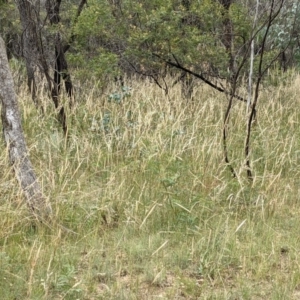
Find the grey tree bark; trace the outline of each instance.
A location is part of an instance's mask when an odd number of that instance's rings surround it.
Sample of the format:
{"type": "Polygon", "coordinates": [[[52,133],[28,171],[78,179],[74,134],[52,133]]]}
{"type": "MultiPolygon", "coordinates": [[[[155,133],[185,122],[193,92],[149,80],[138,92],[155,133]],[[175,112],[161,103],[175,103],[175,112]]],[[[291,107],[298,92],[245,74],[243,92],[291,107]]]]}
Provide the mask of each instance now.
{"type": "MultiPolygon", "coordinates": [[[[39,103],[36,93],[36,71],[38,70],[46,77],[49,92],[56,108],[60,107],[58,96],[58,87],[55,81],[50,75],[49,66],[43,45],[40,16],[40,0],[33,1],[27,0],[16,0],[16,2],[19,12],[23,32],[22,36],[23,44],[23,53],[22,53],[26,63],[26,67],[28,82],[28,86],[35,104],[43,111],[43,107],[39,103]]],[[[67,120],[65,110],[62,105],[58,114],[58,119],[62,126],[65,135],[66,137],[68,131],[67,126],[67,120]]]]}
{"type": "Polygon", "coordinates": [[[3,128],[3,132],[6,144],[8,148],[9,158],[15,172],[16,177],[26,197],[27,203],[33,214],[38,220],[44,221],[49,220],[51,213],[51,205],[47,201],[42,192],[35,173],[29,158],[21,123],[16,94],[15,94],[13,78],[9,66],[4,42],[0,35],[0,97],[2,105],[2,111],[1,115],[3,128]]]}
{"type": "Polygon", "coordinates": [[[36,93],[36,71],[38,64],[41,49],[39,49],[39,32],[37,27],[38,25],[38,14],[37,7],[32,2],[25,0],[16,1],[20,14],[20,18],[23,30],[22,37],[23,49],[22,54],[25,59],[27,75],[27,84],[32,96],[33,100],[38,107],[39,105],[36,93]]]}

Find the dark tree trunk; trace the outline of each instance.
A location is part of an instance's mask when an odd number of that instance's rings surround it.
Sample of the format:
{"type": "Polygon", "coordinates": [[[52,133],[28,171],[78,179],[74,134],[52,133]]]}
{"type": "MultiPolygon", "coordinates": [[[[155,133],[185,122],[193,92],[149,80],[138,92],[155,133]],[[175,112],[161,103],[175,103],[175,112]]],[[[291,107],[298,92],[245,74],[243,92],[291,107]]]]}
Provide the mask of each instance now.
{"type": "MultiPolygon", "coordinates": [[[[70,73],[69,74],[68,66],[65,54],[69,49],[76,36],[73,33],[69,41],[65,46],[63,43],[60,32],[58,31],[55,36],[55,54],[54,79],[54,83],[51,90],[52,98],[57,109],[59,108],[59,97],[61,89],[61,79],[63,79],[65,85],[65,89],[67,94],[69,98],[69,107],[71,108],[73,105],[73,86],[70,73]]],[[[60,10],[61,0],[46,0],[45,5],[49,20],[51,25],[55,25],[59,24],[60,20],[60,10]]],[[[59,111],[59,119],[62,124],[65,135],[67,135],[67,125],[65,109],[62,105],[59,111]]],[[[86,4],[86,0],[81,0],[75,18],[75,22],[81,13],[85,4],[86,4]]]]}
{"type": "Polygon", "coordinates": [[[25,59],[27,75],[27,84],[32,96],[32,98],[37,108],[39,105],[36,93],[36,76],[35,76],[38,63],[39,55],[40,51],[38,42],[39,38],[37,26],[38,26],[37,12],[32,2],[25,0],[17,0],[16,2],[18,7],[22,28],[23,29],[22,36],[22,55],[25,59]]]}
{"type": "Polygon", "coordinates": [[[233,38],[233,25],[231,19],[230,21],[229,12],[230,7],[233,2],[233,0],[219,0],[220,3],[223,7],[223,31],[221,36],[221,40],[226,50],[226,52],[228,56],[228,70],[230,74],[229,76],[231,84],[234,77],[234,58],[232,50],[233,38]]]}
{"type": "Polygon", "coordinates": [[[283,72],[286,72],[287,70],[287,59],[285,51],[282,51],[282,54],[280,56],[280,67],[283,72]]]}
{"type": "MultiPolygon", "coordinates": [[[[55,61],[54,78],[57,88],[57,93],[59,96],[61,85],[61,77],[65,83],[65,88],[70,100],[70,106],[71,106],[73,94],[73,87],[70,74],[68,70],[68,66],[65,54],[66,51],[62,41],[60,32],[57,32],[55,38],[55,61]]],[[[59,24],[60,20],[60,8],[61,0],[51,1],[53,0],[46,0],[46,8],[51,25],[59,24]]]]}
{"type": "MultiPolygon", "coordinates": [[[[41,33],[39,29],[40,25],[39,12],[39,0],[34,4],[28,0],[16,0],[19,11],[23,32],[22,39],[23,37],[23,56],[26,62],[27,75],[28,79],[28,86],[35,104],[40,107],[37,97],[36,90],[36,70],[39,69],[45,77],[47,81],[49,90],[56,109],[59,105],[58,96],[58,85],[49,74],[49,67],[42,44],[41,33]]],[[[61,107],[58,118],[62,126],[65,136],[67,133],[67,126],[65,110],[61,107]]]]}

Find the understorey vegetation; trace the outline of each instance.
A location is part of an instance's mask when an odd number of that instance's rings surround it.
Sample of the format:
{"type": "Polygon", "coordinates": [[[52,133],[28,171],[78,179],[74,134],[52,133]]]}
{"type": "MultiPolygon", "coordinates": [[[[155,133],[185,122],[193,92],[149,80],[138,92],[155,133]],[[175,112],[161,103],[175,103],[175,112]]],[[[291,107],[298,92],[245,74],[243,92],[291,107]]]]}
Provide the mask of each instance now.
{"type": "Polygon", "coordinates": [[[0,168],[0,281],[1,299],[298,299],[300,295],[300,256],[298,252],[300,135],[299,90],[299,27],[300,14],[298,1],[286,0],[259,1],[229,0],[105,1],[15,0],[0,0],[0,65],[3,138],[1,142],[0,168]]]}

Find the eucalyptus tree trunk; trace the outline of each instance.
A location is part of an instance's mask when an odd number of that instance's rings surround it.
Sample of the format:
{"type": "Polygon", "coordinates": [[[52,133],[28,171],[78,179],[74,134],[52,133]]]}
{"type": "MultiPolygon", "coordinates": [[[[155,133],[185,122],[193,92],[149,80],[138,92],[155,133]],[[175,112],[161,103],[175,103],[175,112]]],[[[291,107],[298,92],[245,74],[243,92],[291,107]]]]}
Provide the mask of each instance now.
{"type": "MultiPolygon", "coordinates": [[[[52,93],[56,95],[56,100],[55,105],[57,109],[59,105],[59,97],[61,86],[61,76],[65,83],[65,87],[67,94],[69,98],[69,105],[71,109],[73,102],[73,86],[70,74],[68,70],[68,66],[67,61],[65,56],[66,48],[63,44],[61,32],[58,30],[55,35],[55,58],[54,77],[53,75],[54,81],[54,85],[52,93]]],[[[49,20],[51,25],[55,25],[57,26],[60,22],[60,10],[61,0],[46,0],[45,5],[49,20]]],[[[62,118],[65,116],[63,107],[62,106],[59,113],[62,118]]]]}
{"type": "Polygon", "coordinates": [[[7,56],[3,39],[0,36],[0,79],[1,83],[0,88],[0,97],[2,104],[2,111],[1,115],[3,128],[3,132],[6,144],[8,148],[10,162],[12,165],[17,179],[25,195],[28,205],[35,217],[43,222],[51,216],[51,207],[44,196],[29,158],[24,136],[21,124],[21,120],[16,96],[15,92],[13,79],[9,68],[7,56]]]}
{"type": "Polygon", "coordinates": [[[40,40],[38,28],[38,13],[36,5],[32,2],[27,0],[17,0],[16,3],[19,11],[21,24],[23,29],[22,38],[22,55],[25,59],[27,76],[27,84],[32,96],[32,98],[37,107],[39,106],[37,97],[36,92],[36,72],[38,64],[39,57],[40,51],[39,39],[40,40]]]}
{"type": "Polygon", "coordinates": [[[45,77],[47,81],[49,93],[50,93],[56,109],[60,108],[58,115],[58,119],[62,126],[64,134],[67,135],[68,130],[67,127],[66,114],[63,106],[59,105],[58,92],[58,88],[56,83],[50,75],[49,68],[49,63],[47,62],[46,49],[44,49],[41,29],[40,12],[40,0],[33,1],[27,0],[16,0],[16,2],[19,12],[23,33],[22,37],[23,43],[23,52],[22,54],[25,60],[28,82],[28,86],[35,104],[43,111],[43,109],[38,100],[36,93],[36,71],[39,70],[45,77]]]}
{"type": "MultiPolygon", "coordinates": [[[[55,25],[57,29],[55,36],[55,54],[54,79],[54,85],[52,93],[56,94],[57,99],[55,103],[56,109],[58,106],[58,98],[60,93],[61,85],[61,80],[62,78],[65,84],[65,89],[67,94],[69,98],[69,105],[71,109],[73,102],[73,86],[70,73],[68,69],[68,65],[65,53],[70,49],[72,43],[74,42],[75,36],[73,31],[69,41],[64,42],[62,36],[64,35],[60,32],[58,24],[61,22],[60,13],[60,7],[62,0],[45,0],[45,6],[48,17],[51,25],[55,25]]],[[[74,24],[77,23],[79,16],[80,16],[84,6],[87,4],[87,0],[81,0],[77,9],[76,16],[75,14],[74,24]]],[[[59,113],[63,116],[62,111],[59,113]]]]}

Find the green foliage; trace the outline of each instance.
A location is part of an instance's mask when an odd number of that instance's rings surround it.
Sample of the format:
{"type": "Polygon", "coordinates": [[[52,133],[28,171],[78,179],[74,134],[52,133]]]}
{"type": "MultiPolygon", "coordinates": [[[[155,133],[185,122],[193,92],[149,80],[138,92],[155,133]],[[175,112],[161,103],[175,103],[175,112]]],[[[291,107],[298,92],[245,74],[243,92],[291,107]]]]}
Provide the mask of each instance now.
{"type": "MultiPolygon", "coordinates": [[[[248,74],[249,44],[252,30],[256,31],[266,20],[268,16],[262,11],[259,17],[259,22],[253,30],[253,10],[240,2],[235,2],[231,4],[228,11],[217,1],[208,0],[202,1],[192,1],[188,5],[181,1],[156,1],[146,2],[124,1],[119,3],[101,2],[94,0],[89,4],[80,17],[74,31],[77,37],[76,54],[71,60],[75,62],[77,56],[77,67],[82,69],[86,63],[90,72],[98,77],[103,77],[107,74],[116,75],[122,70],[129,71],[123,63],[129,61],[138,71],[158,76],[164,76],[167,72],[161,60],[157,59],[156,54],[167,60],[176,58],[179,62],[187,68],[206,75],[228,79],[232,76],[231,72],[237,71],[242,63],[241,74],[248,74]],[[230,52],[226,47],[223,40],[229,37],[224,28],[226,23],[230,22],[231,31],[230,36],[231,41],[230,52]],[[234,60],[234,70],[229,71],[230,58],[234,60]]],[[[276,55],[272,49],[266,47],[267,54],[265,58],[264,66],[268,66],[274,59],[276,55]]],[[[254,65],[254,76],[255,78],[259,58],[257,55],[254,65]]],[[[262,31],[259,36],[264,36],[262,31]]]]}
{"type": "Polygon", "coordinates": [[[79,46],[75,46],[76,51],[68,53],[67,58],[73,71],[73,74],[83,83],[91,80],[91,78],[97,79],[103,87],[107,84],[108,80],[119,74],[118,63],[118,56],[102,48],[98,48],[92,52],[93,54],[89,53],[79,46]]]}
{"type": "Polygon", "coordinates": [[[77,36],[80,42],[82,38],[84,42],[86,37],[87,38],[91,36],[99,37],[103,37],[107,36],[108,32],[109,25],[113,25],[113,21],[109,5],[107,1],[94,0],[89,2],[89,5],[82,12],[79,19],[74,28],[74,32],[77,36]]]}
{"type": "Polygon", "coordinates": [[[222,23],[221,7],[216,1],[209,1],[193,2],[189,9],[184,6],[173,1],[154,1],[142,3],[141,2],[125,1],[117,5],[106,2],[100,4],[98,0],[89,3],[88,7],[82,12],[74,29],[77,43],[70,58],[71,63],[77,63],[77,68],[83,68],[87,65],[91,75],[95,73],[98,76],[118,73],[118,60],[128,60],[136,65],[138,69],[141,67],[147,70],[161,70],[161,62],[154,59],[153,53],[159,54],[166,58],[173,54],[177,56],[187,66],[203,70],[209,65],[213,65],[224,70],[227,59],[227,55],[219,41],[220,32],[216,28],[220,27],[222,23]]]}
{"type": "Polygon", "coordinates": [[[249,15],[249,11],[246,6],[237,3],[233,3],[230,7],[229,16],[233,26],[235,33],[234,41],[235,45],[234,48],[236,49],[250,39],[250,36],[252,29],[253,24],[252,23],[253,21],[249,15]]]}
{"type": "Polygon", "coordinates": [[[206,1],[196,2],[195,0],[188,11],[183,5],[175,5],[174,1],[168,1],[166,2],[157,2],[155,8],[141,5],[138,12],[139,17],[132,28],[129,39],[129,46],[127,52],[128,57],[136,56],[141,58],[141,63],[149,68],[158,66],[161,62],[154,63],[152,53],[158,54],[165,58],[172,58],[173,53],[186,67],[204,71],[209,65],[222,66],[226,64],[227,56],[225,51],[219,41],[219,34],[216,29],[222,22],[220,7],[215,1],[206,1]]]}
{"type": "Polygon", "coordinates": [[[4,0],[0,3],[0,22],[1,34],[3,38],[7,35],[11,35],[10,36],[14,34],[19,33],[20,29],[20,23],[18,13],[16,6],[14,2],[10,0],[6,1],[4,0]]]}
{"type": "Polygon", "coordinates": [[[74,287],[74,276],[76,276],[76,271],[73,265],[63,265],[61,269],[61,273],[60,274],[56,274],[56,276],[52,284],[53,286],[53,290],[59,293],[63,292],[62,293],[66,296],[71,299],[78,298],[82,292],[83,291],[79,288],[74,287]]]}
{"type": "Polygon", "coordinates": [[[76,36],[76,42],[73,46],[72,53],[68,55],[68,57],[73,66],[77,68],[77,74],[80,79],[95,77],[102,81],[108,76],[112,77],[117,75],[119,71],[118,66],[118,56],[114,53],[113,45],[115,42],[117,28],[108,3],[106,2],[96,0],[89,2],[88,6],[83,10],[74,27],[73,32],[76,36]]]}
{"type": "MultiPolygon", "coordinates": [[[[92,0],[83,10],[77,19],[77,4],[72,1],[61,5],[61,21],[58,27],[45,25],[42,30],[46,40],[58,30],[66,43],[72,39],[72,45],[67,54],[68,63],[74,75],[84,82],[90,78],[96,78],[102,82],[102,88],[106,85],[107,81],[123,72],[132,73],[131,65],[140,72],[158,77],[167,75],[170,71],[154,54],[161,56],[165,60],[174,60],[175,56],[183,66],[207,77],[215,77],[227,80],[243,65],[240,71],[240,75],[247,75],[249,66],[249,44],[252,31],[260,30],[255,39],[255,45],[259,48],[264,32],[264,25],[268,17],[268,5],[261,3],[257,24],[253,29],[254,8],[241,1],[233,1],[228,10],[218,1],[212,0],[196,1],[162,0],[148,1],[108,1],[92,0]],[[226,46],[225,39],[229,39],[230,47],[226,46]],[[226,33],[228,23],[231,31],[226,33]]],[[[264,67],[268,67],[270,62],[276,60],[279,49],[290,44],[294,61],[298,60],[297,39],[292,33],[299,27],[296,21],[299,13],[299,6],[294,2],[283,7],[282,11],[270,29],[267,44],[265,48],[264,67]]],[[[0,23],[4,33],[12,34],[18,32],[20,26],[15,7],[12,2],[2,2],[0,23]]],[[[257,67],[260,56],[256,55],[254,59],[254,79],[257,75],[257,67]]]]}
{"type": "Polygon", "coordinates": [[[122,86],[120,91],[111,93],[108,97],[108,102],[110,102],[112,101],[118,104],[119,104],[127,98],[131,96],[131,88],[126,86],[122,86]]]}

